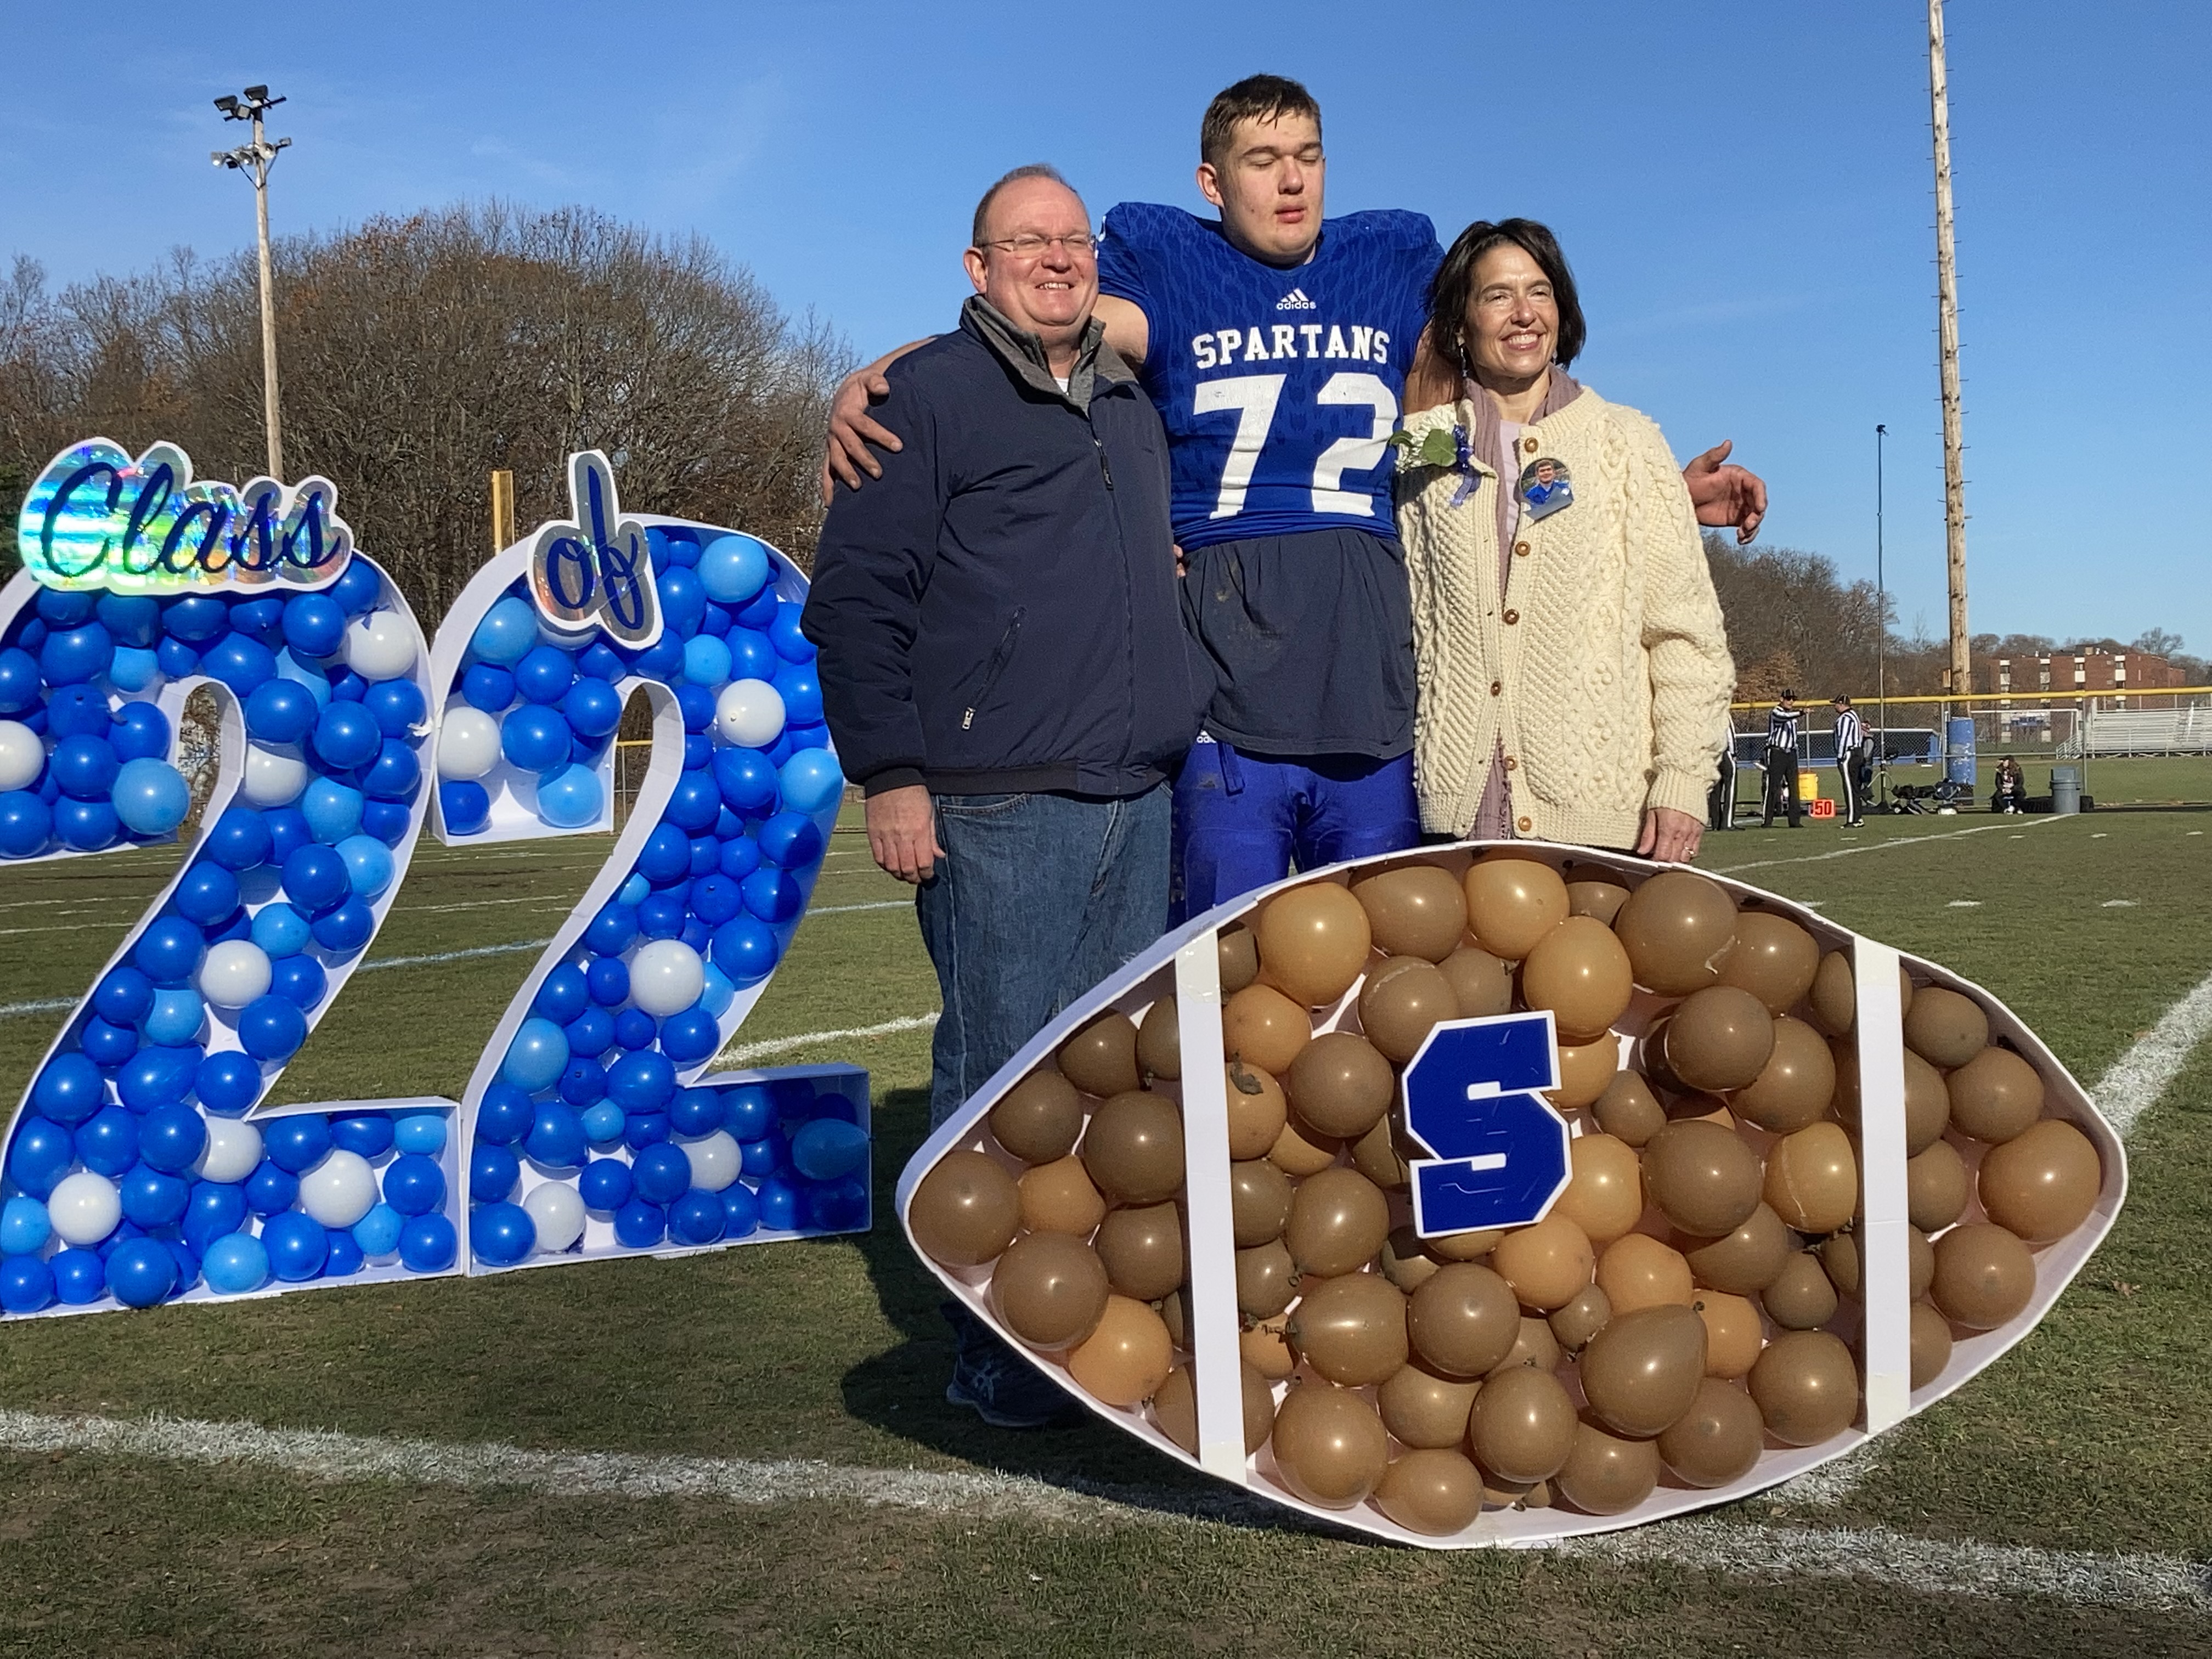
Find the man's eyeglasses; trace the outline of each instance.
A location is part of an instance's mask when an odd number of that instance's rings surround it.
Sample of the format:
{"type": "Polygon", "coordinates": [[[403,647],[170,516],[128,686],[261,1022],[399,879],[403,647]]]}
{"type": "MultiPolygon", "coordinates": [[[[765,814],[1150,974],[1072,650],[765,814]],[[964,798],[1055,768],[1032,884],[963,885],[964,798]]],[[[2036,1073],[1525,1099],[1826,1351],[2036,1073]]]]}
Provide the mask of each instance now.
{"type": "Polygon", "coordinates": [[[1042,257],[1048,247],[1060,246],[1072,257],[1094,256],[1100,240],[1093,233],[1085,232],[1051,237],[1026,234],[1012,238],[988,241],[982,246],[1003,250],[1018,258],[1028,259],[1042,257]]]}

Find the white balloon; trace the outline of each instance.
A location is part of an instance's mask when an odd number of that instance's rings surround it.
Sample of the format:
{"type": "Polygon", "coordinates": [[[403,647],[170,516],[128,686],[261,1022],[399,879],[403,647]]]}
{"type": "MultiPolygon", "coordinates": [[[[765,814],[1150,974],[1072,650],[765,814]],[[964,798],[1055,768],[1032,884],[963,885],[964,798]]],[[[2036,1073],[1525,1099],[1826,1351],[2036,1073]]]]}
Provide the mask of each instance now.
{"type": "Polygon", "coordinates": [[[664,1018],[691,1006],[700,997],[704,983],[704,963],[697,951],[679,939],[652,939],[637,949],[629,963],[629,992],[638,1008],[657,1018],[664,1018]]]}
{"type": "Polygon", "coordinates": [[[336,1148],[300,1177],[299,1203],[309,1217],[325,1228],[349,1228],[360,1221],[378,1201],[379,1191],[374,1170],[365,1158],[347,1149],[336,1148]]]}
{"type": "Polygon", "coordinates": [[[721,690],[716,701],[715,724],[725,741],[747,747],[763,747],[773,743],[784,729],[787,711],[781,694],[772,684],[763,680],[749,678],[733,681],[721,690]]]}
{"type": "Polygon", "coordinates": [[[308,781],[308,768],[303,757],[288,745],[282,747],[248,744],[240,793],[250,805],[262,808],[288,805],[298,799],[308,781]]]}
{"type": "Polygon", "coordinates": [[[263,1138],[256,1125],[240,1120],[210,1116],[206,1121],[207,1142],[202,1153],[191,1167],[196,1177],[211,1182],[228,1183],[244,1181],[258,1165],[262,1155],[263,1138]]]}
{"type": "Polygon", "coordinates": [[[692,1186],[711,1192],[722,1192],[737,1179],[742,1170],[742,1154],[737,1140],[726,1131],[718,1129],[697,1139],[682,1143],[682,1148],[690,1164],[692,1186]]]}
{"type": "Polygon", "coordinates": [[[560,1182],[546,1182],[532,1189],[522,1200],[522,1206],[535,1224],[537,1247],[541,1252],[557,1253],[567,1249],[581,1237],[586,1220],[586,1206],[576,1189],[560,1182]]]}
{"type": "Polygon", "coordinates": [[[201,964],[197,981],[199,990],[210,1003],[219,1008],[240,1009],[269,992],[273,970],[267,953],[249,940],[228,940],[210,946],[201,964]]]}
{"type": "Polygon", "coordinates": [[[46,751],[40,737],[25,724],[11,720],[0,720],[0,791],[24,790],[35,781],[44,766],[46,751]]]}
{"type": "Polygon", "coordinates": [[[494,716],[471,706],[461,705],[447,708],[441,721],[437,750],[437,771],[441,779],[475,780],[487,775],[501,759],[501,724],[494,716]]]}
{"type": "Polygon", "coordinates": [[[353,622],[346,629],[341,651],[347,665],[369,681],[386,680],[404,674],[414,664],[417,651],[414,630],[398,611],[379,609],[353,622]]]}
{"type": "Polygon", "coordinates": [[[56,1184],[46,1202],[53,1231],[67,1245],[86,1247],[98,1244],[113,1232],[123,1216],[118,1191],[112,1181],[91,1171],[81,1171],[67,1176],[56,1184]]]}

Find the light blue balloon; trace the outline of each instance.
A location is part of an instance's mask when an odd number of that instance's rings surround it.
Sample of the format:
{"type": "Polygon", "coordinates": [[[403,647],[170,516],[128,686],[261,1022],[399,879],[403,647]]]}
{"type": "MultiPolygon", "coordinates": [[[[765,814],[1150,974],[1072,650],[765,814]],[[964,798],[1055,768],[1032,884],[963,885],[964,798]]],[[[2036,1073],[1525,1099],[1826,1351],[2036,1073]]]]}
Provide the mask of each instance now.
{"type": "Polygon", "coordinates": [[[622,1137],[626,1125],[627,1117],[623,1109],[611,1101],[602,1101],[587,1109],[580,1115],[582,1126],[588,1139],[595,1144],[604,1145],[622,1137]]]}
{"type": "Polygon", "coordinates": [[[380,1201],[351,1230],[355,1240],[365,1255],[372,1257],[388,1255],[396,1250],[405,1218],[390,1204],[380,1201]]]}
{"type": "Polygon", "coordinates": [[[584,828],[597,822],[605,806],[605,792],[596,769],[579,762],[573,762],[540,776],[536,786],[539,817],[552,827],[568,829],[584,828]]]}
{"type": "Polygon", "coordinates": [[[737,988],[730,978],[709,961],[703,968],[702,988],[697,1004],[709,1015],[718,1019],[726,1012],[733,1000],[737,988]]]}
{"type": "Polygon", "coordinates": [[[158,655],[155,650],[118,645],[108,672],[109,680],[120,690],[132,693],[144,691],[160,678],[158,655]]]}
{"type": "Polygon", "coordinates": [[[0,1254],[13,1255],[34,1254],[43,1247],[52,1232],[46,1206],[36,1198],[20,1195],[8,1199],[0,1209],[0,1254]]]}
{"type": "Polygon", "coordinates": [[[331,695],[328,677],[319,666],[311,661],[298,657],[287,647],[276,653],[277,676],[306,686],[319,708],[326,705],[331,695]]]}
{"type": "Polygon", "coordinates": [[[470,650],[479,661],[511,667],[538,643],[539,633],[537,617],[526,601],[511,593],[495,603],[471,635],[470,650]]]}
{"type": "Polygon", "coordinates": [[[394,873],[394,860],[391,849],[374,836],[355,834],[337,843],[336,850],[346,863],[349,884],[356,897],[373,902],[390,887],[394,873]]]}
{"type": "Polygon", "coordinates": [[[269,1280],[270,1263],[266,1248],[258,1237],[246,1232],[233,1232],[211,1240],[202,1260],[202,1273],[210,1289],[220,1294],[238,1294],[258,1289],[269,1280]]]}
{"type": "Polygon", "coordinates": [[[331,847],[359,833],[365,799],[362,792],[329,777],[317,777],[307,785],[298,804],[314,840],[331,847]]]}
{"type": "Polygon", "coordinates": [[[542,1017],[526,1018],[517,1032],[502,1062],[501,1073],[502,1079],[529,1093],[551,1086],[559,1078],[571,1060],[568,1041],[562,1027],[542,1017]]]}
{"type": "Polygon", "coordinates": [[[143,1022],[143,1034],[149,1043],[167,1047],[180,1046],[192,1042],[202,1031],[206,1018],[204,1004],[199,994],[190,988],[155,989],[153,1004],[143,1022]]]}
{"type": "Polygon", "coordinates": [[[398,1118],[393,1125],[394,1146],[399,1152],[433,1157],[442,1152],[447,1143],[447,1131],[445,1115],[436,1113],[416,1113],[398,1118]]]}
{"type": "Polygon", "coordinates": [[[633,872],[618,890],[617,902],[625,905],[635,906],[641,902],[651,892],[650,884],[642,874],[633,872]]]}
{"type": "Polygon", "coordinates": [[[118,817],[127,828],[142,836],[166,835],[181,824],[191,806],[190,787],[179,769],[162,760],[142,756],[124,763],[112,786],[112,800],[118,817]]]}
{"type": "Polygon", "coordinates": [[[753,598],[768,581],[771,570],[765,546],[751,537],[732,534],[717,538],[702,548],[696,572],[709,599],[724,605],[740,604],[753,598]]]}
{"type": "Polygon", "coordinates": [[[252,919],[252,941],[272,958],[296,954],[305,949],[312,935],[309,921],[288,902],[276,901],[264,905],[252,919]]]}
{"type": "Polygon", "coordinates": [[[846,781],[835,756],[825,749],[806,749],[793,755],[786,762],[780,773],[780,789],[785,807],[810,816],[821,811],[838,802],[846,781]]]}
{"type": "Polygon", "coordinates": [[[730,680],[732,664],[731,650],[722,639],[702,632],[685,642],[684,649],[684,674],[686,680],[694,684],[710,689],[717,688],[730,680]]]}

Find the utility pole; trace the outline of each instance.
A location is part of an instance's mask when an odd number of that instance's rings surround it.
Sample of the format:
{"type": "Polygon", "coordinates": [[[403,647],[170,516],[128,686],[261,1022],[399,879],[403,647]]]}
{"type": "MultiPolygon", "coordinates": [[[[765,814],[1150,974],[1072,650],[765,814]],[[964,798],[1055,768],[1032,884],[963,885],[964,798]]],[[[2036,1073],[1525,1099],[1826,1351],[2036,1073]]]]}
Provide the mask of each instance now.
{"type": "Polygon", "coordinates": [[[1883,449],[1887,425],[1878,422],[1875,429],[1877,441],[1877,577],[1879,628],[1878,638],[1877,744],[1878,795],[1881,805],[1888,805],[1887,753],[1886,702],[1886,668],[1887,621],[1884,547],[1884,488],[1883,449]]]}
{"type": "Polygon", "coordinates": [[[1928,9],[1937,242],[1940,376],[1944,447],[1950,672],[1950,690],[1962,698],[1971,692],[1971,665],[1968,633],[1960,397],[1952,178],[1948,122],[1948,95],[1943,26],[1943,0],[1929,0],[1928,9]]]}
{"type": "Polygon", "coordinates": [[[232,150],[211,152],[213,163],[249,174],[254,185],[257,209],[259,292],[264,387],[264,412],[267,443],[268,477],[280,481],[283,478],[273,291],[273,276],[267,191],[268,175],[276,155],[293,142],[288,137],[270,143],[264,135],[264,113],[286,99],[270,96],[267,85],[246,88],[242,94],[221,96],[213,100],[225,119],[251,121],[252,143],[232,150]]]}

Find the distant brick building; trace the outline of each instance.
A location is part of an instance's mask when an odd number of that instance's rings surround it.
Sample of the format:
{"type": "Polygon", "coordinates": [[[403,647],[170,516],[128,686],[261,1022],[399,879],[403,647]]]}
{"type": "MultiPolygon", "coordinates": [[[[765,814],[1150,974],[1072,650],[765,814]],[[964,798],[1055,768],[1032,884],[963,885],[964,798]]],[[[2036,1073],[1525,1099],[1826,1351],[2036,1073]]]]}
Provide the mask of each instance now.
{"type": "Polygon", "coordinates": [[[2102,692],[2115,694],[2115,708],[2173,708],[2175,699],[2140,694],[2185,684],[2186,678],[2161,655],[2140,652],[2084,651],[2039,656],[1977,656],[1973,660],[1973,690],[1980,692],[2033,693],[2038,691],[2102,692]]]}

